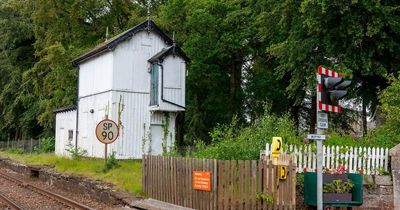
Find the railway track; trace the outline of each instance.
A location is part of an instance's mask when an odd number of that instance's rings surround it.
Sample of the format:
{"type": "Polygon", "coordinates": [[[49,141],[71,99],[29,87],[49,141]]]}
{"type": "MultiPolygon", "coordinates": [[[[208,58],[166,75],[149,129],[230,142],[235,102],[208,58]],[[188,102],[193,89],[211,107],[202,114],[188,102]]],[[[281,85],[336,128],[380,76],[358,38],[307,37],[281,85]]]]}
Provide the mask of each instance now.
{"type": "MultiPolygon", "coordinates": [[[[58,202],[67,207],[69,207],[75,209],[87,210],[91,210],[93,209],[83,204],[77,202],[66,197],[37,186],[35,186],[26,182],[16,178],[8,175],[2,172],[0,172],[0,177],[16,184],[21,187],[37,193],[50,198],[58,202]]],[[[24,209],[21,206],[0,193],[0,199],[4,201],[10,208],[15,209],[24,209]]]]}
{"type": "Polygon", "coordinates": [[[23,208],[18,204],[13,201],[4,195],[5,194],[0,193],[0,200],[3,201],[5,205],[12,209],[17,210],[23,210],[23,208]]]}

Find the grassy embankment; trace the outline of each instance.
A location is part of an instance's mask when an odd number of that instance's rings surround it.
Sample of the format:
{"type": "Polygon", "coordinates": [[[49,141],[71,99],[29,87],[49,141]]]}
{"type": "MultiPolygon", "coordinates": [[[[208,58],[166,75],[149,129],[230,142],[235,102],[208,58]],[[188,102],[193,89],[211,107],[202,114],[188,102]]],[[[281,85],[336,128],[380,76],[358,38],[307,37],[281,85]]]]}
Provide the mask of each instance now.
{"type": "Polygon", "coordinates": [[[82,175],[88,177],[101,180],[115,185],[119,189],[138,195],[142,195],[142,166],[140,161],[130,160],[118,160],[119,166],[105,173],[100,171],[104,165],[104,160],[92,158],[83,158],[80,160],[74,160],[63,157],[58,157],[53,154],[46,153],[42,154],[17,154],[6,151],[0,151],[0,157],[7,158],[26,164],[37,165],[54,165],[54,171],[62,173],[82,175]]]}

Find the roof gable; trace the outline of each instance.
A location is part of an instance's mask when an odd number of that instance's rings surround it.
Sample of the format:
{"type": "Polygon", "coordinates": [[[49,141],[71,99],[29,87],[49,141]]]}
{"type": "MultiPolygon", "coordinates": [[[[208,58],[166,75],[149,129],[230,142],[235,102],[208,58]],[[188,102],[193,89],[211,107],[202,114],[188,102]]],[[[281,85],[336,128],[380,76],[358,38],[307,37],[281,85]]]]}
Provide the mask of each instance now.
{"type": "Polygon", "coordinates": [[[151,63],[155,63],[157,62],[162,63],[165,57],[166,57],[171,54],[175,56],[177,55],[181,57],[186,61],[190,61],[190,60],[182,50],[174,44],[173,45],[163,49],[148,60],[151,63]]]}
{"type": "MultiPolygon", "coordinates": [[[[122,33],[103,43],[97,46],[93,49],[76,58],[71,62],[72,66],[76,67],[80,64],[90,59],[106,52],[113,51],[120,43],[125,41],[133,37],[137,33],[142,31],[146,31],[153,32],[159,35],[164,40],[167,45],[174,45],[173,40],[169,37],[151,20],[147,20],[132,28],[122,33]]],[[[175,47],[184,55],[183,58],[188,61],[188,58],[179,47],[175,47]]]]}

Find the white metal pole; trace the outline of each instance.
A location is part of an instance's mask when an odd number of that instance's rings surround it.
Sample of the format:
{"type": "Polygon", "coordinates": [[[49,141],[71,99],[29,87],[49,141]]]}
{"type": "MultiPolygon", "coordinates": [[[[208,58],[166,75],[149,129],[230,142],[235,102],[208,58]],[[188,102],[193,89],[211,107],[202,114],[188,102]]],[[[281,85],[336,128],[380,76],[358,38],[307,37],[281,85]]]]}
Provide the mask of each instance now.
{"type": "MultiPolygon", "coordinates": [[[[323,208],[323,177],[322,172],[323,158],[323,140],[316,140],[317,146],[317,208],[318,210],[322,210],[323,208]]],[[[317,128],[317,134],[319,134],[323,135],[324,133],[325,132],[321,129],[317,128]]]]}

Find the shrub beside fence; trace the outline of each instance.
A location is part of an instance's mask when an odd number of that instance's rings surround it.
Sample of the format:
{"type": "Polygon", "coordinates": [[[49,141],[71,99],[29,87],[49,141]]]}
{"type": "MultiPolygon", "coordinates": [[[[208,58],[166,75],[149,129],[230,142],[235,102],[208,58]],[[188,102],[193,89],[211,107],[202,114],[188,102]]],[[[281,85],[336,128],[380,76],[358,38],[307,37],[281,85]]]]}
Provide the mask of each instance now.
{"type": "Polygon", "coordinates": [[[143,190],[149,197],[182,206],[198,209],[275,209],[279,208],[290,209],[295,209],[296,165],[290,162],[287,168],[289,173],[286,180],[280,180],[278,172],[279,166],[273,165],[271,161],[245,160],[222,160],[200,159],[176,157],[154,156],[145,155],[143,158],[143,190]],[[207,171],[211,172],[211,191],[202,191],[193,189],[193,171],[207,171]]]}
{"type": "MultiPolygon", "coordinates": [[[[339,164],[341,164],[352,173],[362,172],[367,175],[385,173],[389,172],[389,148],[361,147],[344,147],[324,145],[323,150],[324,155],[323,164],[326,168],[337,168],[339,164]]],[[[292,155],[297,166],[297,172],[301,173],[305,171],[316,171],[316,148],[310,144],[308,145],[301,146],[289,145],[285,146],[283,152],[292,155]]],[[[261,152],[261,155],[269,155],[271,152],[271,145],[267,143],[266,146],[266,150],[261,152]]]]}
{"type": "Polygon", "coordinates": [[[39,148],[41,147],[39,139],[30,139],[28,140],[16,140],[0,141],[0,149],[20,149],[25,152],[33,152],[35,148],[39,148]]]}

